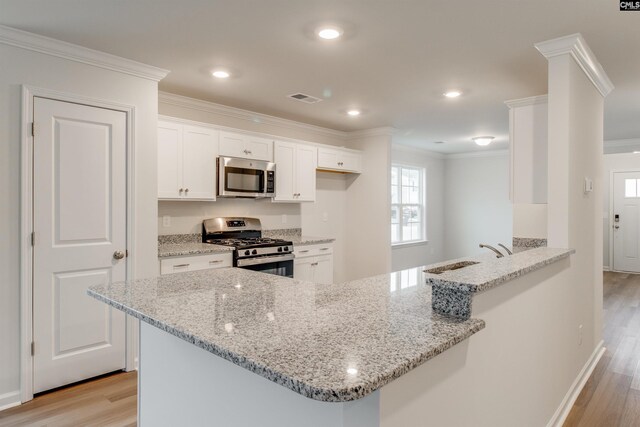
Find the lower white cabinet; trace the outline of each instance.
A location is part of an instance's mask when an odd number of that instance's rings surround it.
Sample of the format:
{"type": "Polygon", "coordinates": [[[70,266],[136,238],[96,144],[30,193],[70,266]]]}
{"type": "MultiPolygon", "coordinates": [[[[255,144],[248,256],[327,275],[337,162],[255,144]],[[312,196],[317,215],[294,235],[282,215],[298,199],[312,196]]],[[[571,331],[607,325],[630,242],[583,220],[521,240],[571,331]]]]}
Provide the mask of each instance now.
{"type": "Polygon", "coordinates": [[[180,257],[165,258],[160,260],[160,274],[162,275],[188,271],[194,271],[208,269],[213,269],[233,266],[232,255],[231,251],[227,253],[213,254],[195,255],[180,257]]]}
{"type": "Polygon", "coordinates": [[[294,278],[297,280],[308,281],[323,284],[329,284],[333,283],[333,247],[331,243],[325,244],[300,246],[294,247],[294,278]]]}

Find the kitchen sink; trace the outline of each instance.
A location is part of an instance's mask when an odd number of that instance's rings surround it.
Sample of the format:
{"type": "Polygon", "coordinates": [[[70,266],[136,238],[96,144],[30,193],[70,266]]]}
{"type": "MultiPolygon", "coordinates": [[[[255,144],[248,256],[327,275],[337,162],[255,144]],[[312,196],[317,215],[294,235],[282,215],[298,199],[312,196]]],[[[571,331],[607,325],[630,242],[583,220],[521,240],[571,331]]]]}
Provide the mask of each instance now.
{"type": "Polygon", "coordinates": [[[447,271],[452,271],[464,268],[473,265],[478,264],[478,262],[470,261],[464,261],[451,264],[430,269],[424,271],[431,274],[441,274],[447,271]]]}

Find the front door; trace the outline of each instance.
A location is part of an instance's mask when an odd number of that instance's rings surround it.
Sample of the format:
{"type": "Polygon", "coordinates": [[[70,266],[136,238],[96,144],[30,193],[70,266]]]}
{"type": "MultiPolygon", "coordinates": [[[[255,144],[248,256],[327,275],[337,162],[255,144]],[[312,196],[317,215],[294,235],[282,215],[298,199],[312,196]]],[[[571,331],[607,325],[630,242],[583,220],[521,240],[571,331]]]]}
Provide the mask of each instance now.
{"type": "Polygon", "coordinates": [[[614,246],[614,271],[640,272],[640,172],[616,172],[614,176],[614,203],[612,227],[614,246]]]}
{"type": "Polygon", "coordinates": [[[124,368],[125,364],[125,314],[85,295],[88,286],[126,280],[126,252],[127,118],[124,112],[35,97],[33,118],[35,126],[33,165],[33,217],[35,237],[33,256],[33,336],[34,340],[33,387],[35,393],[124,368]]]}

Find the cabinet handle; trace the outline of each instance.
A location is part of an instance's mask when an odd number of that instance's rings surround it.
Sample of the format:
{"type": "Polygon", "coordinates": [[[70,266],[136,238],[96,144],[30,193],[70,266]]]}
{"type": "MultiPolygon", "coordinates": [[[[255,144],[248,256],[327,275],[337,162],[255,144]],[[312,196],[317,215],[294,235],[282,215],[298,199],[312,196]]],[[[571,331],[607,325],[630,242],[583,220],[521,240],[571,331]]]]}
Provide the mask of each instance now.
{"type": "Polygon", "coordinates": [[[189,191],[188,187],[186,190],[185,188],[185,193],[188,193],[189,191]]]}
{"type": "Polygon", "coordinates": [[[182,188],[181,188],[179,189],[179,193],[181,193],[185,190],[182,188]]]}
{"type": "Polygon", "coordinates": [[[329,248],[320,248],[321,251],[325,251],[329,250],[329,248]]]}
{"type": "Polygon", "coordinates": [[[312,266],[317,266],[318,264],[318,262],[315,262],[310,265],[312,266]]]}
{"type": "Polygon", "coordinates": [[[252,152],[250,149],[247,154],[252,154],[252,152]]]}
{"type": "Polygon", "coordinates": [[[208,264],[215,264],[220,263],[223,261],[221,260],[212,260],[208,262],[210,263],[208,264]]]}
{"type": "Polygon", "coordinates": [[[303,250],[299,251],[299,253],[306,253],[310,251],[308,250],[303,250]]]}
{"type": "Polygon", "coordinates": [[[248,150],[245,149],[243,152],[245,153],[243,154],[248,154],[249,153],[248,150]]]}
{"type": "Polygon", "coordinates": [[[187,267],[191,264],[187,263],[186,264],[182,264],[174,265],[173,268],[178,268],[187,267]]]}

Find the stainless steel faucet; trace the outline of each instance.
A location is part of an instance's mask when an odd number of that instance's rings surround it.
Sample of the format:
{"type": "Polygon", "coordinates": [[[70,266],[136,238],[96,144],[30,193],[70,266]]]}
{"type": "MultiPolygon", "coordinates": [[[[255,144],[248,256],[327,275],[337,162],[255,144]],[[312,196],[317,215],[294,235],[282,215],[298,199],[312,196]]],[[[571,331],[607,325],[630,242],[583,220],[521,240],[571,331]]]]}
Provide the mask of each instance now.
{"type": "Polygon", "coordinates": [[[492,250],[495,254],[496,252],[497,258],[505,257],[504,256],[499,250],[492,246],[484,244],[480,244],[479,247],[482,248],[486,248],[492,250]]]}
{"type": "Polygon", "coordinates": [[[504,245],[500,243],[498,243],[498,246],[502,247],[507,253],[509,255],[513,255],[513,253],[509,248],[504,245]]]}

